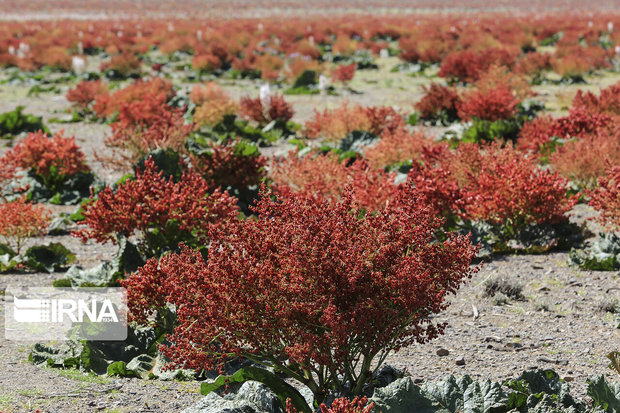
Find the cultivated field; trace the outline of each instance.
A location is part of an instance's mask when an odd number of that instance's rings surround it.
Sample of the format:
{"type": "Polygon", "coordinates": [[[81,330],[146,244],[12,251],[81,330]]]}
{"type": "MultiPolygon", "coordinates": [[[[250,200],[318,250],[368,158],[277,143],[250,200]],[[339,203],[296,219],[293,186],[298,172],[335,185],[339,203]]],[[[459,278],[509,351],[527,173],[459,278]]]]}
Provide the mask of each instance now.
{"type": "MultiPolygon", "coordinates": [[[[520,2],[392,1],[386,2],[272,1],[156,2],[0,1],[0,243],[0,287],[126,287],[131,329],[126,342],[0,340],[0,412],[180,412],[199,403],[218,374],[268,383],[275,404],[268,408],[240,395],[239,384],[229,386],[238,411],[271,412],[296,410],[307,412],[323,403],[323,413],[370,412],[371,404],[349,405],[354,396],[366,396],[377,413],[416,411],[592,411],[620,412],[620,16],[617,2],[573,2],[556,0],[520,2]],[[395,367],[396,373],[378,376],[384,365],[395,367]]],[[[218,388],[206,398],[217,408],[190,411],[215,412],[229,407],[218,388]]],[[[12,306],[14,295],[6,290],[3,301],[12,306]]]]}

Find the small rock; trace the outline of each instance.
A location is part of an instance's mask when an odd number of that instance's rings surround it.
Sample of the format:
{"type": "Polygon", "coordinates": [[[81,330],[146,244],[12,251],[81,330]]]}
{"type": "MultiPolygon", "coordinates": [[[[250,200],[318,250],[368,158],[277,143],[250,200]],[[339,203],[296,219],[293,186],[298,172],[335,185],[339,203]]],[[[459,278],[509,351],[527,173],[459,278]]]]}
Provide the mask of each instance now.
{"type": "Polygon", "coordinates": [[[441,357],[448,356],[450,354],[449,350],[448,350],[444,348],[441,348],[437,350],[436,354],[441,357]]]}
{"type": "Polygon", "coordinates": [[[502,342],[502,338],[498,336],[488,336],[484,338],[484,342],[493,342],[500,343],[502,342]]]}
{"type": "Polygon", "coordinates": [[[465,361],[464,357],[460,356],[462,357],[458,357],[455,361],[456,365],[461,366],[465,365],[465,361]]]}
{"type": "Polygon", "coordinates": [[[570,382],[574,381],[574,377],[572,376],[566,376],[562,379],[566,382],[570,382]]]}

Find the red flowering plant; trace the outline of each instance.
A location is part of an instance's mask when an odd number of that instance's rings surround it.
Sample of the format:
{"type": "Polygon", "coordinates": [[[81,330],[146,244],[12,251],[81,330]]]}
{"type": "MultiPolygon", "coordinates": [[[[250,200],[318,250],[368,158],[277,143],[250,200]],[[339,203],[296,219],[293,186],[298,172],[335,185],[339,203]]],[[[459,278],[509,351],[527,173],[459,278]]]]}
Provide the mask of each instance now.
{"type": "Polygon", "coordinates": [[[430,87],[424,87],[425,94],[421,100],[415,104],[415,108],[420,114],[420,120],[429,121],[433,123],[438,122],[446,125],[459,120],[457,108],[461,100],[455,88],[444,86],[437,83],[431,83],[430,87]]]}
{"type": "Polygon", "coordinates": [[[272,180],[277,193],[288,194],[299,191],[311,193],[325,199],[340,200],[346,187],[350,186],[351,197],[357,206],[373,211],[381,208],[390,201],[396,189],[394,182],[394,174],[369,166],[367,161],[358,159],[349,164],[340,161],[338,155],[332,152],[325,154],[316,152],[301,156],[297,153],[291,152],[288,157],[271,165],[269,176],[272,180]]]}
{"type": "Polygon", "coordinates": [[[75,88],[69,90],[66,95],[67,100],[73,104],[77,108],[83,111],[87,111],[91,110],[91,107],[97,96],[108,92],[108,86],[100,80],[91,81],[83,80],[75,86],[75,88]]]}
{"type": "Polygon", "coordinates": [[[524,124],[517,142],[519,149],[526,151],[532,151],[541,155],[546,159],[553,153],[564,140],[600,133],[607,133],[608,128],[613,125],[613,118],[610,114],[594,109],[584,102],[584,96],[578,94],[574,101],[568,116],[557,118],[546,116],[540,117],[524,124]]]}
{"type": "Polygon", "coordinates": [[[479,241],[493,241],[496,251],[509,249],[505,242],[527,234],[532,237],[524,249],[531,252],[546,250],[556,244],[541,245],[535,244],[543,241],[543,236],[529,234],[534,227],[556,234],[568,220],[566,213],[577,203],[578,195],[567,196],[567,181],[551,171],[538,168],[537,157],[528,157],[509,146],[502,147],[500,141],[483,147],[476,144],[461,144],[454,152],[444,145],[425,149],[421,164],[414,164],[407,180],[420,191],[437,211],[448,218],[448,224],[462,226],[468,230],[489,232],[479,241]],[[457,217],[464,221],[458,225],[457,217]]]}
{"type": "Polygon", "coordinates": [[[151,151],[158,149],[171,149],[178,152],[184,151],[186,140],[194,127],[193,123],[186,124],[184,117],[184,108],[177,109],[169,106],[164,102],[165,96],[161,94],[145,94],[142,100],[122,104],[116,121],[111,124],[112,134],[105,142],[106,146],[120,150],[116,155],[125,163],[133,164],[151,151]]]}
{"type": "Polygon", "coordinates": [[[103,62],[100,66],[100,70],[106,73],[106,76],[112,79],[120,79],[138,76],[140,75],[142,62],[138,56],[131,52],[125,50],[125,52],[111,56],[110,60],[103,62]]]}
{"type": "Polygon", "coordinates": [[[484,91],[476,89],[465,93],[461,101],[458,105],[458,118],[465,120],[470,120],[474,118],[491,121],[502,120],[513,118],[517,113],[517,106],[520,102],[509,88],[500,87],[484,91]]]}
{"type": "Polygon", "coordinates": [[[599,96],[594,95],[592,92],[579,90],[572,103],[573,108],[583,107],[593,112],[612,114],[620,115],[620,82],[615,84],[601,90],[599,96]]]}
{"type": "Polygon", "coordinates": [[[163,171],[159,170],[150,156],[145,162],[143,170],[137,170],[135,178],[127,180],[119,185],[116,191],[107,186],[95,197],[91,195],[91,201],[83,206],[84,224],[87,226],[73,233],[83,240],[93,239],[102,243],[109,241],[115,243],[119,236],[129,237],[136,235],[140,237],[139,250],[147,257],[159,256],[167,251],[176,249],[180,241],[192,245],[203,245],[208,242],[210,229],[215,226],[222,226],[237,217],[236,199],[217,189],[211,192],[208,182],[195,172],[186,172],[177,183],[172,177],[165,178],[163,171]]]}
{"type": "Polygon", "coordinates": [[[620,127],[600,129],[597,133],[584,134],[576,138],[569,139],[562,145],[557,147],[557,151],[549,155],[548,159],[551,166],[560,174],[581,188],[596,188],[598,178],[605,176],[606,162],[613,164],[620,164],[620,127]]]}
{"type": "Polygon", "coordinates": [[[231,189],[242,189],[259,184],[265,175],[266,158],[261,155],[255,145],[250,145],[240,140],[227,142],[212,143],[207,147],[190,153],[190,158],[193,170],[202,175],[212,188],[231,189]]]}
{"type": "Polygon", "coordinates": [[[578,196],[567,197],[567,181],[551,171],[538,169],[535,159],[526,158],[510,146],[501,148],[496,144],[483,149],[480,169],[470,175],[467,183],[463,188],[463,197],[460,202],[462,216],[467,219],[485,221],[495,225],[502,225],[515,232],[531,224],[555,224],[568,220],[566,214],[577,202],[578,196]]]}
{"type": "Polygon", "coordinates": [[[97,95],[95,99],[95,103],[93,107],[94,112],[100,117],[111,117],[118,112],[123,104],[142,101],[145,95],[156,95],[158,101],[166,102],[175,96],[176,93],[171,82],[159,77],[148,80],[138,79],[133,83],[111,94],[107,93],[97,95]]]}
{"type": "Polygon", "coordinates": [[[431,138],[426,136],[422,131],[411,133],[404,128],[400,128],[393,131],[387,131],[383,133],[378,143],[365,149],[363,153],[364,157],[373,168],[380,168],[393,167],[405,163],[410,163],[413,161],[418,161],[421,157],[424,146],[432,146],[434,142],[431,138]]]}
{"type": "Polygon", "coordinates": [[[377,136],[381,135],[385,130],[393,131],[404,126],[405,122],[402,116],[395,110],[391,107],[364,107],[357,105],[352,107],[346,102],[339,107],[333,110],[325,110],[321,112],[315,110],[314,118],[307,121],[305,125],[305,133],[310,138],[323,138],[327,141],[337,141],[343,139],[350,133],[354,131],[362,131],[369,132],[377,136]]]}
{"type": "Polygon", "coordinates": [[[285,101],[284,97],[280,95],[274,94],[263,100],[259,97],[255,98],[245,97],[240,100],[240,109],[242,117],[254,121],[262,128],[271,122],[279,124],[280,128],[286,127],[286,123],[294,116],[294,110],[291,104],[285,101]]]}
{"type": "Polygon", "coordinates": [[[169,254],[158,260],[152,259],[122,284],[127,288],[131,319],[144,324],[154,312],[170,304],[176,307],[179,324],[168,338],[171,345],[160,350],[176,365],[201,370],[222,367],[227,360],[243,357],[276,370],[308,387],[317,407],[330,392],[342,391],[349,385],[351,395],[360,395],[388,354],[416,342],[425,343],[443,332],[445,325],[433,323],[430,317],[446,308],[445,298],[477,270],[469,265],[477,250],[465,236],[451,234],[445,241],[436,241],[434,234],[441,224],[412,189],[403,187],[394,201],[372,214],[359,209],[348,192],[337,202],[318,198],[304,191],[280,198],[264,190],[254,210],[258,218],[231,223],[226,231],[213,231],[207,262],[199,252],[184,246],[178,254],[169,254]]]}
{"type": "Polygon", "coordinates": [[[210,82],[203,85],[198,85],[193,88],[190,94],[190,100],[197,105],[194,115],[194,121],[197,127],[204,126],[215,127],[225,121],[226,117],[234,119],[239,109],[239,105],[234,101],[230,97],[216,82],[210,82]]]}
{"type": "Polygon", "coordinates": [[[62,131],[49,137],[43,131],[27,134],[25,139],[6,152],[4,157],[9,165],[16,170],[24,171],[46,190],[50,196],[54,196],[66,189],[75,190],[88,193],[88,187],[94,178],[85,162],[85,156],[75,141],[75,137],[64,137],[62,131]],[[71,180],[80,177],[73,188],[63,187],[71,180]]]}
{"type": "MultiPolygon", "coordinates": [[[[50,212],[42,205],[36,205],[27,201],[25,196],[9,202],[0,202],[0,234],[7,246],[14,247],[14,251],[9,251],[10,255],[19,254],[26,238],[44,235],[47,231],[47,227],[50,221],[50,212]]],[[[2,251],[3,254],[8,251],[2,251]]]]}
{"type": "Polygon", "coordinates": [[[499,48],[489,48],[477,52],[472,50],[464,50],[454,52],[445,57],[441,64],[441,67],[438,76],[447,78],[450,83],[461,82],[472,83],[478,80],[482,74],[486,72],[492,65],[502,65],[510,68],[516,63],[517,55],[511,50],[499,48]]]}
{"type": "Polygon", "coordinates": [[[352,63],[348,65],[341,65],[331,71],[331,77],[333,81],[342,83],[345,87],[353,78],[357,67],[357,63],[352,63]]]}
{"type": "Polygon", "coordinates": [[[598,220],[604,225],[613,230],[620,230],[620,166],[609,164],[605,175],[600,177],[598,181],[598,187],[594,190],[588,193],[591,198],[589,204],[601,214],[598,220]]]}
{"type": "Polygon", "coordinates": [[[522,101],[533,94],[527,81],[521,75],[516,75],[505,67],[496,65],[491,65],[486,72],[482,73],[472,89],[463,93],[457,106],[459,118],[472,121],[472,125],[463,135],[461,140],[467,142],[478,142],[493,141],[497,139],[509,140],[513,141],[517,139],[521,127],[525,121],[534,117],[536,111],[543,107],[530,103],[522,105],[522,101]]]}

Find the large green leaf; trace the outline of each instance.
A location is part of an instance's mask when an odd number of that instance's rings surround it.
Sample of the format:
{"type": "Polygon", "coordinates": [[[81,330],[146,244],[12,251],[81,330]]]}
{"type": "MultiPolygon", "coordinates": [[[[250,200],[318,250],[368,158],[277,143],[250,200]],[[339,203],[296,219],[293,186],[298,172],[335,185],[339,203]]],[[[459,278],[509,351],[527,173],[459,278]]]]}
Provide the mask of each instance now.
{"type": "Polygon", "coordinates": [[[167,178],[172,177],[175,182],[178,182],[186,168],[184,166],[180,154],[170,149],[161,149],[161,148],[150,152],[143,157],[134,165],[133,164],[134,174],[138,170],[144,171],[145,167],[145,161],[150,158],[151,158],[159,170],[163,171],[163,175],[167,178]]]}
{"type": "Polygon", "coordinates": [[[620,237],[613,233],[599,233],[597,238],[588,246],[584,249],[571,249],[569,256],[569,264],[575,265],[585,269],[601,271],[612,271],[620,269],[620,237]]]}
{"type": "Polygon", "coordinates": [[[24,132],[35,132],[41,130],[46,133],[49,133],[49,129],[42,123],[42,118],[29,114],[21,113],[25,106],[18,106],[13,111],[0,114],[0,136],[15,135],[24,132]]]}
{"type": "Polygon", "coordinates": [[[463,395],[463,413],[498,413],[506,411],[506,396],[500,384],[489,380],[480,382],[476,381],[470,384],[463,395]]]}
{"type": "Polygon", "coordinates": [[[139,378],[141,377],[134,369],[129,369],[124,361],[118,361],[110,364],[107,368],[107,374],[110,376],[131,377],[135,377],[139,378]]]}
{"type": "Polygon", "coordinates": [[[83,286],[98,287],[111,286],[115,285],[118,279],[123,277],[125,273],[131,273],[144,264],[144,260],[135,246],[124,237],[120,237],[118,241],[119,249],[116,256],[110,261],[105,261],[98,265],[87,269],[82,269],[76,266],[72,266],[67,272],[67,277],[73,286],[83,286]]]}
{"type": "Polygon", "coordinates": [[[375,411],[379,412],[402,413],[416,412],[423,413],[446,412],[448,410],[443,409],[436,403],[431,398],[427,393],[423,392],[421,388],[413,382],[412,377],[405,377],[394,382],[384,387],[376,388],[371,399],[375,404],[375,411]]]}
{"type": "Polygon", "coordinates": [[[43,246],[33,246],[26,251],[24,255],[24,260],[25,264],[36,271],[42,271],[53,272],[63,268],[75,261],[75,254],[74,254],[60,243],[50,243],[49,245],[43,246]]]}
{"type": "Polygon", "coordinates": [[[465,376],[458,379],[451,375],[444,380],[437,382],[433,382],[425,383],[422,387],[425,393],[429,395],[432,401],[440,406],[441,411],[454,412],[463,410],[463,396],[466,389],[471,384],[472,380],[469,376],[465,376]]]}
{"type": "Polygon", "coordinates": [[[290,398],[295,408],[299,411],[305,413],[311,413],[312,411],[301,394],[296,389],[274,374],[264,369],[252,366],[248,366],[239,370],[231,376],[220,375],[213,382],[203,382],[201,385],[201,394],[206,395],[231,383],[242,383],[248,381],[256,381],[262,383],[275,393],[285,407],[286,400],[290,398]]]}
{"type": "Polygon", "coordinates": [[[600,375],[588,380],[588,384],[587,395],[592,398],[594,406],[599,406],[604,409],[608,413],[620,413],[620,383],[607,383],[603,375],[600,375]]]}

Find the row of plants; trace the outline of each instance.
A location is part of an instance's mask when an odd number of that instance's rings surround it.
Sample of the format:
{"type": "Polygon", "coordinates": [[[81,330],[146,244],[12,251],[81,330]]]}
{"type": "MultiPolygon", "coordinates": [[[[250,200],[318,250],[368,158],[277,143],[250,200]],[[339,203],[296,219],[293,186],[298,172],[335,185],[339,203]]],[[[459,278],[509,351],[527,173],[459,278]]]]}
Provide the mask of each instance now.
{"type": "Polygon", "coordinates": [[[85,72],[89,56],[105,56],[106,60],[97,69],[111,78],[137,77],[144,73],[146,67],[155,72],[191,68],[198,80],[203,74],[256,78],[293,84],[306,72],[332,72],[334,80],[347,82],[355,69],[376,68],[373,59],[380,54],[398,56],[403,63],[400,67],[440,65],[439,75],[451,81],[473,82],[493,64],[504,65],[538,83],[545,78],[545,72],[552,71],[571,81],[582,81],[584,76],[593,70],[612,67],[618,35],[612,28],[618,17],[612,15],[585,17],[573,15],[539,18],[502,16],[471,21],[464,18],[430,15],[423,18],[407,16],[384,16],[380,19],[367,16],[334,16],[330,19],[304,18],[220,21],[191,19],[178,21],[144,20],[138,22],[120,21],[65,21],[60,24],[45,22],[12,22],[5,24],[0,32],[0,67],[16,67],[23,71],[32,71],[47,67],[59,71],[85,72]]]}

